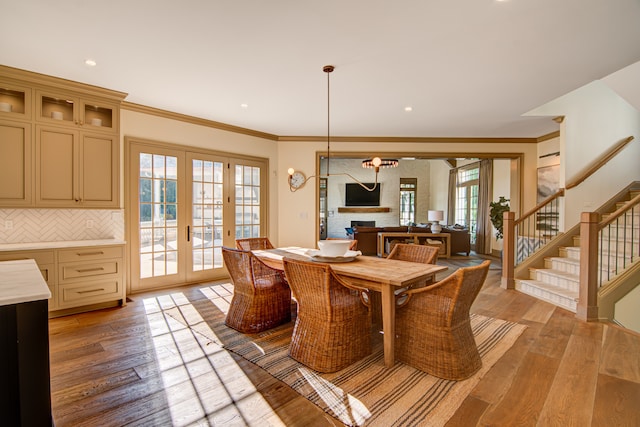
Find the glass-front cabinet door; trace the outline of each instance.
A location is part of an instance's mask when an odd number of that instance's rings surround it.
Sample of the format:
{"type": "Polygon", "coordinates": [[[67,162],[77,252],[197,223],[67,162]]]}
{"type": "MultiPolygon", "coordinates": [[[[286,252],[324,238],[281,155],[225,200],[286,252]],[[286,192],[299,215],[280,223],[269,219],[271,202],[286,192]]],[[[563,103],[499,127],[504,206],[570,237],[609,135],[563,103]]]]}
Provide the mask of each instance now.
{"type": "Polygon", "coordinates": [[[111,132],[118,131],[119,126],[119,108],[117,103],[113,103],[103,100],[96,100],[89,97],[83,98],[60,93],[36,91],[37,111],[37,120],[45,123],[80,127],[84,130],[111,132]]]}
{"type": "Polygon", "coordinates": [[[8,81],[0,80],[0,118],[19,120],[27,120],[31,118],[31,89],[22,86],[8,81]]]}

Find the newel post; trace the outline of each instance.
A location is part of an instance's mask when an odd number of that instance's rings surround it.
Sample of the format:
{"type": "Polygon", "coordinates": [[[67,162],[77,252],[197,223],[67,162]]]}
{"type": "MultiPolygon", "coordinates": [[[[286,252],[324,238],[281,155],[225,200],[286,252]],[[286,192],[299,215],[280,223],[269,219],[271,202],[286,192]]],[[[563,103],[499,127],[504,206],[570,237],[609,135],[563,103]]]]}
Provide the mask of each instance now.
{"type": "Polygon", "coordinates": [[[582,320],[589,321],[598,321],[598,224],[600,220],[600,214],[593,212],[581,212],[580,237],[580,283],[579,298],[576,311],[576,317],[582,320]]]}
{"type": "Polygon", "coordinates": [[[515,212],[509,211],[503,212],[503,236],[502,269],[501,287],[505,289],[515,289],[515,284],[514,276],[515,262],[515,212]]]}

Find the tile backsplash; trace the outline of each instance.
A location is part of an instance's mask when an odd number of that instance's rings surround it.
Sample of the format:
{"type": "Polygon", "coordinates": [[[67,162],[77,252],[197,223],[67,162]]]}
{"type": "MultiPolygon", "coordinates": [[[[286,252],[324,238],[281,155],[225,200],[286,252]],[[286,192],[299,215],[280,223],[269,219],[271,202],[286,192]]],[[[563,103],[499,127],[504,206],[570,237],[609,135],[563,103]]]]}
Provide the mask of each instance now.
{"type": "Polygon", "coordinates": [[[0,244],[11,243],[88,240],[111,239],[124,240],[124,211],[111,209],[107,210],[91,209],[0,209],[0,244]]]}

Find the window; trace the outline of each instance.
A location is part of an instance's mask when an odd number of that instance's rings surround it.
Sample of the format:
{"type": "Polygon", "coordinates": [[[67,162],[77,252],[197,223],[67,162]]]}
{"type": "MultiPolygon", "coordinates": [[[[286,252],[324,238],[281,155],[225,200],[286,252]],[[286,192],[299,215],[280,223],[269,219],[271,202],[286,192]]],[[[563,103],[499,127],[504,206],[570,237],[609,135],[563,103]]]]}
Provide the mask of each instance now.
{"type": "Polygon", "coordinates": [[[463,225],[469,228],[469,232],[471,239],[471,245],[475,244],[477,224],[478,188],[479,180],[479,166],[477,163],[466,167],[460,168],[457,173],[456,203],[455,214],[455,223],[463,225]]]}
{"type": "Polygon", "coordinates": [[[417,178],[400,178],[400,225],[408,225],[411,223],[415,223],[416,197],[417,183],[417,178]]]}

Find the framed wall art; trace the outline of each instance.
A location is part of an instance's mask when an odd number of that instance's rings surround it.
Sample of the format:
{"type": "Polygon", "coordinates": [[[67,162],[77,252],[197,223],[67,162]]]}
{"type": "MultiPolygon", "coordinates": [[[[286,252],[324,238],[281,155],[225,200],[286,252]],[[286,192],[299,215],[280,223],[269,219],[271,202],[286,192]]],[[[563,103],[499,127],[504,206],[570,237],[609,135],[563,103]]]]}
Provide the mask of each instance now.
{"type": "MultiPolygon", "coordinates": [[[[537,203],[541,202],[559,190],[559,165],[542,167],[537,169],[537,203]]],[[[559,213],[557,210],[557,203],[552,202],[544,207],[541,212],[536,213],[536,229],[544,235],[553,236],[558,232],[559,213]]]]}
{"type": "Polygon", "coordinates": [[[537,169],[537,203],[539,203],[559,190],[559,177],[560,165],[553,165],[551,166],[542,167],[537,169]]]}

